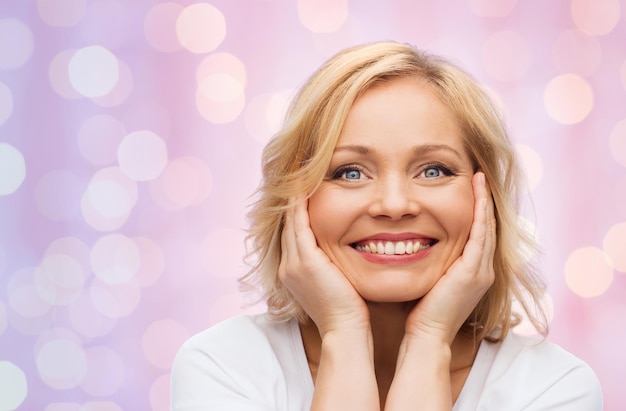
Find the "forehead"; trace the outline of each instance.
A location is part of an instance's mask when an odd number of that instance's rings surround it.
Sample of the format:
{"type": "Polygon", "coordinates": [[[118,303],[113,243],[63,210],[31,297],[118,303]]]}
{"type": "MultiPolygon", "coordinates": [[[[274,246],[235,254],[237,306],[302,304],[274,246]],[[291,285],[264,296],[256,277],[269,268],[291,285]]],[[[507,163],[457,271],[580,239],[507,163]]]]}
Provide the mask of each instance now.
{"type": "Polygon", "coordinates": [[[402,77],[375,84],[366,90],[354,103],[349,112],[337,144],[394,144],[403,146],[425,144],[447,144],[459,150],[464,150],[465,138],[456,115],[442,100],[433,87],[422,80],[410,77],[402,77]]]}

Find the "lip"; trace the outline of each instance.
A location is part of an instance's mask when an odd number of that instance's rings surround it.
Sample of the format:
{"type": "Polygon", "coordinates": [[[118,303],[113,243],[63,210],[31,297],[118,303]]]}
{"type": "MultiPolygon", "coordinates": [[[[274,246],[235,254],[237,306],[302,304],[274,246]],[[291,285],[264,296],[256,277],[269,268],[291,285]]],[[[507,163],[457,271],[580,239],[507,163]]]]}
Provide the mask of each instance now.
{"type": "Polygon", "coordinates": [[[421,260],[427,257],[439,241],[435,238],[415,233],[406,232],[404,233],[379,233],[362,239],[351,244],[353,250],[365,259],[370,262],[378,264],[386,264],[401,265],[410,264],[421,260]],[[432,243],[430,247],[423,249],[416,253],[408,254],[381,254],[362,251],[356,248],[356,245],[361,243],[385,241],[398,242],[408,240],[418,240],[432,243]]]}
{"type": "Polygon", "coordinates": [[[435,242],[433,245],[416,253],[410,254],[395,255],[379,254],[369,253],[364,251],[360,251],[355,248],[351,248],[366,260],[372,263],[388,265],[404,265],[414,263],[422,260],[426,258],[434,247],[438,244],[435,242]]]}
{"type": "Polygon", "coordinates": [[[431,241],[436,240],[435,238],[420,234],[416,233],[408,232],[402,233],[379,233],[359,240],[354,242],[353,244],[364,242],[375,241],[394,241],[419,240],[424,240],[431,241]]]}

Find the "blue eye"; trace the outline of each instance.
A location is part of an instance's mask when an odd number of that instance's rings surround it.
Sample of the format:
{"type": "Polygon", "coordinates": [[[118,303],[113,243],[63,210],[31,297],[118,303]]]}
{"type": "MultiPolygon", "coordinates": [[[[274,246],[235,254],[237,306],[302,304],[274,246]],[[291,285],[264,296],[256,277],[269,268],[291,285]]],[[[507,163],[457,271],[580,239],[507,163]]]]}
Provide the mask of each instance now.
{"type": "Polygon", "coordinates": [[[440,177],[442,173],[440,169],[437,167],[428,167],[424,172],[424,176],[427,178],[433,178],[440,177]]]}
{"type": "Polygon", "coordinates": [[[456,174],[450,169],[442,164],[438,163],[433,163],[424,167],[422,173],[421,171],[420,177],[427,179],[437,179],[442,178],[448,176],[452,176],[456,174]]]}
{"type": "Polygon", "coordinates": [[[361,173],[359,170],[353,169],[351,170],[347,170],[343,172],[344,177],[349,180],[357,180],[361,178],[361,173]]]}
{"type": "Polygon", "coordinates": [[[361,180],[366,177],[358,166],[351,165],[347,165],[339,168],[332,174],[332,179],[338,180],[353,181],[357,181],[361,180]]]}

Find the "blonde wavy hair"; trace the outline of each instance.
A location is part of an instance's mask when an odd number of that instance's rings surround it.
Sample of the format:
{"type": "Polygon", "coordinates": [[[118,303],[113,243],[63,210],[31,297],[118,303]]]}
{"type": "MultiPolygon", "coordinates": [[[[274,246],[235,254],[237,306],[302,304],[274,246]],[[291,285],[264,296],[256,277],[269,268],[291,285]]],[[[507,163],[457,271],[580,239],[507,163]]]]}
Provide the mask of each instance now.
{"type": "Polygon", "coordinates": [[[277,273],[281,257],[281,237],[284,215],[290,197],[303,192],[310,196],[317,188],[325,175],[348,113],[356,99],[372,85],[402,77],[410,77],[430,86],[455,115],[465,136],[465,145],[476,169],[484,172],[492,191],[497,221],[497,242],[494,260],[495,282],[479,303],[464,325],[464,329],[473,331],[478,339],[502,340],[513,326],[520,322],[520,314],[514,311],[515,300],[539,334],[547,334],[546,319],[540,304],[544,286],[529,263],[528,253],[537,249],[534,240],[520,224],[517,214],[520,182],[517,162],[500,115],[484,91],[468,74],[445,59],[420,51],[409,45],[392,42],[377,42],[346,49],[328,60],[306,81],[292,101],[282,128],[265,147],[262,159],[262,181],[257,192],[258,198],[248,213],[250,224],[247,240],[248,257],[254,260],[251,270],[239,280],[243,289],[260,291],[267,304],[269,313],[279,320],[295,319],[306,321],[306,314],[279,280],[277,273]]]}

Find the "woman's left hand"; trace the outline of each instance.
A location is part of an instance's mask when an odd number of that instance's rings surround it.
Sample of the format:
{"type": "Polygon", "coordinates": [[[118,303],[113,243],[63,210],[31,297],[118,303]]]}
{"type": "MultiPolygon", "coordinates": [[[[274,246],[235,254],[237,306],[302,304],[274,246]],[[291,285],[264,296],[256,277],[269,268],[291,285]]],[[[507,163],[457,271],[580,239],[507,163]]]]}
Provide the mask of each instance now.
{"type": "Polygon", "coordinates": [[[460,328],[493,283],[495,277],[493,263],[496,244],[496,224],[493,200],[483,172],[477,172],[472,179],[474,195],[474,216],[468,240],[461,255],[449,268],[430,291],[419,301],[408,316],[405,331],[406,336],[429,337],[451,344],[460,328]]]}

